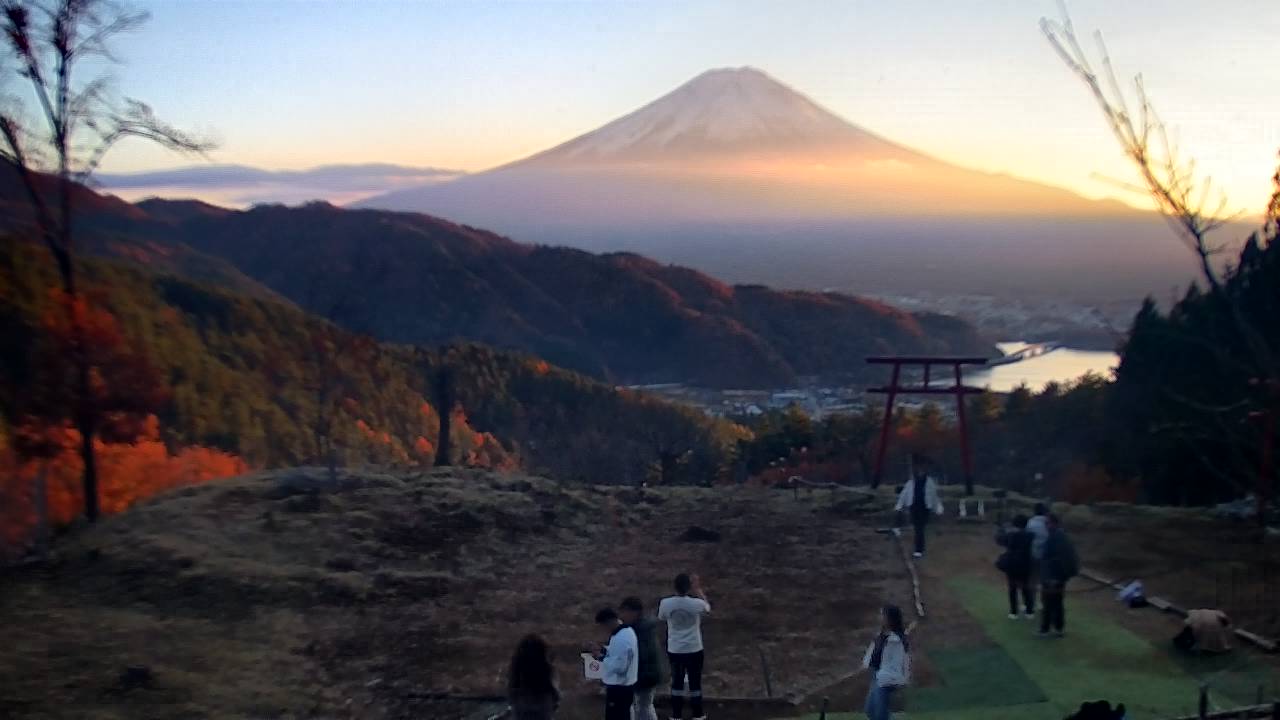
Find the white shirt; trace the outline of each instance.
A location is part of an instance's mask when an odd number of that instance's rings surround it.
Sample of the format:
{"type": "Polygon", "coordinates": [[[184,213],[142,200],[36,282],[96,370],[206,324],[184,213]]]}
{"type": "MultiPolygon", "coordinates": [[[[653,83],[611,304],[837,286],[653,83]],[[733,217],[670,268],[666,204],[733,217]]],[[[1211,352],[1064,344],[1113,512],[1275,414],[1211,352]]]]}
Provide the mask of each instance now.
{"type": "Polygon", "coordinates": [[[700,625],[702,615],[710,613],[711,609],[709,603],[700,598],[688,596],[672,596],[661,600],[657,616],[668,624],[668,651],[672,653],[695,653],[703,650],[703,642],[701,634],[700,625]]]}
{"type": "MultiPolygon", "coordinates": [[[[901,638],[895,634],[890,634],[885,644],[881,659],[881,664],[873,679],[876,685],[880,687],[899,687],[907,685],[910,679],[910,658],[906,652],[901,638]]],[[[863,667],[869,669],[876,643],[872,642],[867,649],[863,659],[863,667]]]]}
{"type": "Polygon", "coordinates": [[[610,639],[602,665],[602,681],[605,685],[618,686],[634,686],[638,679],[638,642],[634,631],[629,626],[622,626],[618,631],[614,632],[610,639]]]}
{"type": "MultiPolygon", "coordinates": [[[[925,508],[941,516],[944,511],[943,505],[939,497],[936,481],[931,476],[926,478],[925,485],[925,508]]],[[[911,478],[907,482],[900,494],[895,508],[896,512],[911,509],[914,497],[916,478],[911,478]]]]}

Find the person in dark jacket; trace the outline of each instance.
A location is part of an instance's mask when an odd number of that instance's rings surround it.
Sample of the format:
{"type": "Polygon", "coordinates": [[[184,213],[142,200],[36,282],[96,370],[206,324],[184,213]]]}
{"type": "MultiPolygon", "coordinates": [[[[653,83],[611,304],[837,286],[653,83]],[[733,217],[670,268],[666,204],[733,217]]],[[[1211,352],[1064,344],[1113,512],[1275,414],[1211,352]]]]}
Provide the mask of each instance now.
{"type": "Polygon", "coordinates": [[[539,635],[531,634],[526,636],[519,642],[511,661],[507,680],[509,705],[506,717],[512,720],[553,720],[561,696],[555,683],[554,672],[547,643],[539,635]]]}
{"type": "Polygon", "coordinates": [[[997,543],[1006,548],[997,563],[1001,571],[1006,575],[1007,581],[1010,619],[1019,619],[1019,592],[1023,601],[1023,617],[1029,619],[1035,616],[1035,595],[1031,580],[1032,574],[1032,545],[1035,537],[1026,529],[1027,519],[1023,516],[1019,515],[1013,518],[1011,529],[1002,529],[997,538],[997,543]]]}
{"type": "Polygon", "coordinates": [[[632,720],[657,720],[657,715],[654,705],[655,690],[662,680],[660,654],[656,638],[656,620],[644,616],[642,601],[635,597],[629,597],[621,601],[619,615],[624,623],[632,628],[637,637],[638,649],[638,675],[634,690],[634,697],[631,716],[632,720]]]}
{"type": "Polygon", "coordinates": [[[1066,585],[1079,571],[1078,558],[1074,545],[1062,527],[1059,518],[1055,515],[1049,515],[1047,519],[1049,533],[1044,545],[1043,555],[1040,565],[1041,593],[1043,607],[1040,634],[1046,636],[1052,633],[1060,638],[1065,632],[1065,611],[1064,602],[1066,585]]]}

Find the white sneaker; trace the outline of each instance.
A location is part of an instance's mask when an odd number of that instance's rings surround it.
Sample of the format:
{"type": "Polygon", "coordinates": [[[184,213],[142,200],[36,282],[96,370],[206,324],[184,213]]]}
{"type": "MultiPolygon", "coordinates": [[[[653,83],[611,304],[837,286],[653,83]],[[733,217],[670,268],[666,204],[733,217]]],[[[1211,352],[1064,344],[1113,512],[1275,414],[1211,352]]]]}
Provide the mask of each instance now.
{"type": "Polygon", "coordinates": [[[1018,620],[1020,616],[1018,614],[1014,613],[1010,613],[1007,617],[1011,620],[1018,620]]]}
{"type": "Polygon", "coordinates": [[[1023,619],[1030,620],[1035,619],[1036,617],[1035,613],[1024,613],[1022,616],[1023,619]]]}
{"type": "Polygon", "coordinates": [[[919,559],[924,557],[924,553],[922,552],[914,552],[913,554],[913,558],[919,559]]]}

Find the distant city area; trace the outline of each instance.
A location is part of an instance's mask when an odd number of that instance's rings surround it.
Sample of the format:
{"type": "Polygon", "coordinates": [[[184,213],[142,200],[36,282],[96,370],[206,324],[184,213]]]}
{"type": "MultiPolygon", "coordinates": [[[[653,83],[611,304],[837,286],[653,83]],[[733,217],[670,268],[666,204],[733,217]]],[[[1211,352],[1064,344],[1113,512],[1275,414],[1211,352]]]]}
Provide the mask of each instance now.
{"type": "MultiPolygon", "coordinates": [[[[678,382],[626,386],[629,390],[651,394],[666,400],[696,407],[712,417],[746,418],[794,406],[816,419],[835,414],[860,413],[869,406],[878,407],[884,398],[868,393],[868,384],[851,384],[814,376],[801,378],[799,386],[768,389],[718,389],[678,382]]],[[[1057,341],[1049,340],[1032,343],[1021,341],[995,343],[1004,356],[985,365],[964,370],[964,384],[984,388],[992,392],[1007,393],[1022,385],[1037,392],[1052,383],[1061,384],[1071,383],[1090,373],[1107,378],[1120,360],[1114,352],[1075,349],[1057,341]]],[[[896,406],[916,410],[931,402],[937,404],[945,417],[956,411],[950,397],[927,399],[908,394],[897,397],[896,406]]],[[[902,379],[905,384],[919,384],[922,379],[919,372],[907,369],[902,379]]],[[[952,384],[950,379],[940,379],[936,377],[930,386],[938,387],[952,384]]]]}
{"type": "MultiPolygon", "coordinates": [[[[628,386],[630,390],[652,394],[666,400],[693,406],[714,417],[749,417],[761,415],[770,410],[779,410],[794,406],[816,419],[835,414],[850,414],[863,412],[869,406],[884,402],[868,394],[863,386],[825,386],[814,380],[812,384],[806,384],[800,387],[765,390],[727,390],[706,388],[674,383],[628,386]]],[[[927,403],[914,398],[907,397],[898,399],[895,406],[918,410],[927,403]]],[[[947,401],[939,404],[945,414],[954,410],[947,401]]]]}
{"type": "Polygon", "coordinates": [[[1082,350],[1112,351],[1142,301],[1142,297],[1102,303],[1075,302],[1059,299],[1016,298],[993,295],[963,294],[933,294],[926,292],[914,292],[910,294],[870,294],[876,299],[907,310],[933,312],[956,316],[973,323],[986,337],[1017,337],[1033,342],[1051,340],[1082,350]]]}

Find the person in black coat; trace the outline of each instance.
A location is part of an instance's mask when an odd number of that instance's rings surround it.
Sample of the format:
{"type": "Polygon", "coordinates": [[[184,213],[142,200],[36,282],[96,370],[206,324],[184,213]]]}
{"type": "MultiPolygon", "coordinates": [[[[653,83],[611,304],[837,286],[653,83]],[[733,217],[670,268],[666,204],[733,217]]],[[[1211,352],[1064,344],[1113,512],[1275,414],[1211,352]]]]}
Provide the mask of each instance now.
{"type": "Polygon", "coordinates": [[[1059,518],[1051,513],[1048,517],[1049,536],[1045,543],[1039,567],[1041,590],[1042,617],[1040,634],[1062,636],[1065,629],[1065,608],[1064,603],[1067,583],[1079,573],[1079,561],[1074,544],[1063,529],[1059,518]]]}
{"type": "Polygon", "coordinates": [[[997,537],[997,543],[1006,548],[996,563],[1000,570],[1006,575],[1007,581],[1010,619],[1019,619],[1019,593],[1023,602],[1023,617],[1029,619],[1035,617],[1035,593],[1032,582],[1033,566],[1032,547],[1035,536],[1026,529],[1027,519],[1020,515],[1013,518],[1011,528],[1001,530],[997,537]]]}

